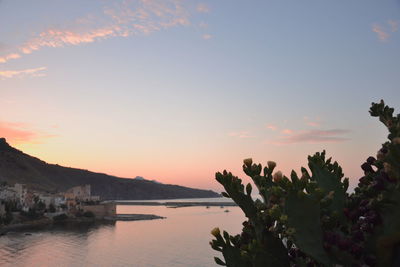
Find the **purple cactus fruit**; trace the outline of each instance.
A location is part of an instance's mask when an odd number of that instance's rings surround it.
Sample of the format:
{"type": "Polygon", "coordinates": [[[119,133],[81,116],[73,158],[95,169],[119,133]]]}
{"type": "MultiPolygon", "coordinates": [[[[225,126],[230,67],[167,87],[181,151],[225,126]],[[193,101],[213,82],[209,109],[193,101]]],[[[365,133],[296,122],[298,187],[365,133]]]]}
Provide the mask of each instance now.
{"type": "Polygon", "coordinates": [[[376,264],[376,259],[375,257],[371,255],[368,255],[364,257],[364,261],[367,265],[368,266],[375,266],[376,264]]]}
{"type": "Polygon", "coordinates": [[[355,256],[355,258],[360,259],[361,255],[362,257],[363,250],[361,246],[357,244],[353,244],[350,249],[351,254],[355,256]]]}
{"type": "Polygon", "coordinates": [[[364,199],[360,202],[360,206],[367,206],[365,205],[369,204],[369,199],[364,199]]]}
{"type": "Polygon", "coordinates": [[[373,190],[378,191],[380,191],[384,189],[384,182],[381,180],[375,180],[372,185],[373,190]]]}
{"type": "Polygon", "coordinates": [[[364,235],[362,231],[358,230],[357,230],[352,233],[352,237],[354,241],[359,242],[364,241],[365,237],[364,239],[364,235]]]}
{"type": "Polygon", "coordinates": [[[366,161],[367,163],[371,165],[375,163],[376,159],[373,157],[372,156],[368,157],[368,159],[366,161]]]}
{"type": "Polygon", "coordinates": [[[361,165],[362,170],[366,173],[374,173],[374,171],[370,164],[366,162],[361,165]]]}
{"type": "Polygon", "coordinates": [[[340,239],[338,243],[338,247],[342,250],[348,250],[352,244],[350,240],[346,238],[341,238],[343,239],[340,239]]]}

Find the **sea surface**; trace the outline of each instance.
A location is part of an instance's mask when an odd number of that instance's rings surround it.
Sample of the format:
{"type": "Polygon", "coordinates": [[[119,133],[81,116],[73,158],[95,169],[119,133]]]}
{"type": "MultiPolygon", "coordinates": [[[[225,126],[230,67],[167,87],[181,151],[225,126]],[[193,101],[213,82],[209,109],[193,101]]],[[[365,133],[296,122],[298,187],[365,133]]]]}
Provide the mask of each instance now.
{"type": "MultiPolygon", "coordinates": [[[[217,266],[214,262],[213,257],[222,255],[211,249],[209,242],[212,238],[210,231],[217,226],[231,234],[238,234],[242,229],[241,223],[246,219],[238,207],[193,207],[169,208],[162,206],[138,206],[122,205],[117,207],[117,213],[129,213],[152,214],[166,217],[166,219],[145,221],[119,221],[114,224],[74,227],[62,227],[40,230],[9,233],[0,237],[0,266],[27,266],[31,267],[42,266],[121,266],[156,267],[202,267],[217,266]]],[[[202,199],[202,201],[214,202],[228,199],[202,199]]],[[[181,200],[199,202],[199,199],[181,200]]]]}

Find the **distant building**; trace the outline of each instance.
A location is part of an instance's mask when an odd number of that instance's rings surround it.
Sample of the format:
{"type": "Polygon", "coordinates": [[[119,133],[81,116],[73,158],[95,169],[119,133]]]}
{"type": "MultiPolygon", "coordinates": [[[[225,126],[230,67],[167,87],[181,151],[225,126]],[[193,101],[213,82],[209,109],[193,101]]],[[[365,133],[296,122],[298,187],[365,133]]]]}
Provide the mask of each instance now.
{"type": "Polygon", "coordinates": [[[9,201],[13,201],[18,199],[17,194],[13,187],[1,187],[0,190],[0,200],[9,201]]]}
{"type": "Polygon", "coordinates": [[[1,202],[0,203],[0,217],[4,216],[6,213],[6,208],[5,203],[1,202]]]}
{"type": "Polygon", "coordinates": [[[55,205],[54,197],[53,195],[49,195],[39,194],[38,199],[39,197],[39,201],[43,202],[45,205],[47,209],[50,205],[55,205]]]}
{"type": "Polygon", "coordinates": [[[23,211],[27,211],[35,205],[35,194],[32,192],[28,191],[26,194],[24,199],[19,201],[21,201],[22,205],[22,209],[23,211]]]}
{"type": "Polygon", "coordinates": [[[100,196],[92,196],[91,193],[91,186],[89,185],[79,185],[81,186],[76,186],[72,188],[71,188],[64,193],[65,201],[68,208],[69,209],[73,207],[75,207],[79,204],[83,202],[87,202],[94,201],[96,202],[100,200],[100,196]]]}
{"type": "Polygon", "coordinates": [[[66,200],[64,196],[62,195],[55,195],[54,198],[54,205],[58,210],[62,205],[66,205],[66,200]]]}
{"type": "Polygon", "coordinates": [[[16,193],[18,198],[22,200],[25,199],[26,195],[28,191],[27,187],[25,186],[27,185],[17,183],[14,185],[14,189],[16,193]]]}
{"type": "Polygon", "coordinates": [[[115,202],[106,202],[108,203],[103,203],[96,205],[82,205],[81,208],[83,211],[84,212],[92,212],[95,216],[97,218],[111,217],[115,217],[116,215],[116,206],[115,202]]]}
{"type": "Polygon", "coordinates": [[[91,186],[89,185],[80,185],[82,186],[77,186],[69,189],[68,191],[67,189],[66,195],[69,198],[74,198],[79,201],[97,201],[100,199],[99,196],[92,196],[91,193],[91,186]]]}

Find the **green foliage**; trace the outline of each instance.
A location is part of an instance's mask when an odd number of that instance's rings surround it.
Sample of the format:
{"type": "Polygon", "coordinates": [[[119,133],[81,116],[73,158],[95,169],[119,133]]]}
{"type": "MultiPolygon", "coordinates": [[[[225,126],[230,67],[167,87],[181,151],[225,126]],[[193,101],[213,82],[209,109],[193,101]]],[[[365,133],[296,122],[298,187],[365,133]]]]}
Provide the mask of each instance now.
{"type": "Polygon", "coordinates": [[[381,102],[377,104],[373,103],[369,114],[380,119],[389,130],[388,141],[383,144],[376,157],[370,157],[361,166],[365,174],[352,194],[347,193],[349,182],[338,163],[326,158],[325,150],[308,157],[308,170],[302,167],[300,178],[294,170],[288,178],[279,171],[274,173],[276,164],[270,160],[264,168],[259,164],[253,164],[252,159],[244,159],[243,172],[252,179],[258,190],[262,200],[252,200],[252,184],[243,185],[241,179],[226,171],[216,174],[216,179],[225,189],[224,196],[232,199],[243,211],[247,219],[244,223],[241,235],[232,236],[224,231],[222,235],[217,227],[212,232],[215,238],[210,243],[212,248],[222,253],[224,260],[215,257],[216,264],[233,267],[294,266],[393,266],[399,260],[400,232],[400,115],[393,116],[394,110],[381,102]]]}
{"type": "Polygon", "coordinates": [[[64,214],[57,215],[53,217],[53,221],[56,222],[60,222],[64,221],[68,219],[68,216],[67,215],[63,213],[64,214]]]}
{"type": "Polygon", "coordinates": [[[95,216],[93,212],[89,211],[85,211],[83,214],[83,217],[94,218],[95,216]]]}
{"type": "Polygon", "coordinates": [[[0,218],[0,223],[6,225],[10,224],[11,223],[13,219],[13,215],[11,211],[7,211],[5,215],[4,216],[0,218]]]}
{"type": "Polygon", "coordinates": [[[50,204],[49,207],[48,211],[51,213],[57,212],[56,211],[56,209],[54,205],[52,204],[50,204]]]}

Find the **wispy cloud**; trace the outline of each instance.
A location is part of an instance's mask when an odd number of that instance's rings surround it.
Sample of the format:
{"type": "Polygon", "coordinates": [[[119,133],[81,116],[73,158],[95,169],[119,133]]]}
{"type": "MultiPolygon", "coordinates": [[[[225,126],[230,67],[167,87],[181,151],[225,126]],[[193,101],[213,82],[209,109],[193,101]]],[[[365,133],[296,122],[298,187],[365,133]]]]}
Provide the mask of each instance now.
{"type": "Polygon", "coordinates": [[[316,127],[320,127],[321,123],[320,124],[320,120],[321,119],[317,118],[313,120],[306,116],[302,119],[304,119],[305,123],[307,126],[316,127]]]}
{"type": "Polygon", "coordinates": [[[208,28],[208,24],[204,22],[200,22],[199,25],[199,27],[204,29],[207,28],[208,28]]]}
{"type": "Polygon", "coordinates": [[[289,129],[285,129],[280,132],[283,134],[293,134],[294,132],[294,131],[289,129]]]}
{"type": "Polygon", "coordinates": [[[376,33],[379,40],[383,42],[384,42],[388,41],[391,35],[391,33],[397,32],[399,28],[400,22],[400,21],[392,20],[388,20],[385,24],[381,25],[383,24],[374,23],[372,26],[372,31],[376,33]]]}
{"type": "Polygon", "coordinates": [[[329,130],[321,130],[295,131],[288,131],[284,133],[285,135],[279,137],[275,140],[266,143],[281,145],[299,143],[309,143],[313,144],[320,143],[337,143],[344,142],[350,139],[344,136],[344,135],[348,133],[348,130],[340,129],[333,129],[329,130]]]}
{"type": "Polygon", "coordinates": [[[209,13],[210,11],[209,7],[205,4],[204,3],[200,3],[199,5],[198,3],[196,10],[200,13],[209,13]]]}
{"type": "Polygon", "coordinates": [[[0,121],[0,137],[5,137],[9,142],[17,144],[22,143],[37,143],[43,140],[48,138],[55,137],[55,135],[51,135],[42,133],[38,131],[33,130],[30,125],[24,123],[10,122],[0,121]]]}
{"type": "Polygon", "coordinates": [[[398,31],[400,25],[400,21],[390,20],[387,22],[390,25],[391,29],[392,32],[394,32],[398,31]]]}
{"type": "Polygon", "coordinates": [[[271,130],[275,131],[279,128],[277,126],[272,124],[268,124],[266,127],[266,128],[271,130]]]}
{"type": "Polygon", "coordinates": [[[238,138],[243,139],[250,138],[254,138],[254,136],[248,131],[241,131],[237,132],[231,132],[228,134],[229,136],[238,138]]]}
{"type": "Polygon", "coordinates": [[[5,56],[1,57],[0,58],[0,63],[4,63],[12,59],[17,59],[21,57],[21,55],[17,53],[12,53],[5,56]]]}
{"type": "Polygon", "coordinates": [[[208,34],[203,34],[202,38],[205,40],[208,40],[212,38],[212,35],[208,34]]]}
{"type": "Polygon", "coordinates": [[[379,40],[382,41],[387,41],[390,36],[389,33],[387,33],[383,27],[378,24],[373,24],[372,29],[372,31],[376,33],[379,40]]]}
{"type": "Polygon", "coordinates": [[[45,76],[45,73],[42,72],[47,69],[45,68],[47,67],[40,67],[38,68],[27,69],[21,70],[0,70],[0,78],[2,79],[20,77],[27,77],[25,76],[34,77],[41,77],[45,76]]]}
{"type": "Polygon", "coordinates": [[[126,0],[116,2],[103,8],[103,14],[96,16],[89,16],[77,19],[67,28],[49,28],[48,30],[41,32],[18,47],[16,47],[14,52],[0,57],[0,63],[5,63],[10,60],[20,58],[25,54],[29,54],[40,49],[48,47],[56,48],[57,47],[72,46],[90,43],[114,37],[126,37],[139,34],[149,34],[153,32],[172,27],[186,25],[190,25],[189,14],[184,5],[182,0],[126,0]]]}

